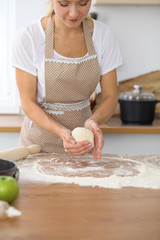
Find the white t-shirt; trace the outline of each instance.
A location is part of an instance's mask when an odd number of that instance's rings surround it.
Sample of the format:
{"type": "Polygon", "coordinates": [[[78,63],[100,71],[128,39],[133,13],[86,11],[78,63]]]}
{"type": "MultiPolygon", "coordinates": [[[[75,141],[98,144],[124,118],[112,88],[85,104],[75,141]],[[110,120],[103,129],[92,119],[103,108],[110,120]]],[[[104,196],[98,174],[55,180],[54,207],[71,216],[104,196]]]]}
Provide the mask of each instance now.
{"type": "MultiPolygon", "coordinates": [[[[41,23],[41,19],[40,19],[34,23],[20,29],[17,33],[15,39],[13,43],[12,52],[12,67],[18,68],[31,74],[37,76],[38,82],[37,101],[42,102],[45,97],[45,88],[44,69],[45,47],[45,33],[42,27],[41,23]]],[[[118,43],[114,37],[109,27],[105,24],[96,20],[93,20],[94,24],[94,28],[92,38],[101,71],[101,75],[103,75],[118,67],[118,66],[122,64],[122,59],[118,43]]],[[[54,51],[54,59],[66,59],[73,60],[73,58],[68,58],[61,55],[54,51]]]]}

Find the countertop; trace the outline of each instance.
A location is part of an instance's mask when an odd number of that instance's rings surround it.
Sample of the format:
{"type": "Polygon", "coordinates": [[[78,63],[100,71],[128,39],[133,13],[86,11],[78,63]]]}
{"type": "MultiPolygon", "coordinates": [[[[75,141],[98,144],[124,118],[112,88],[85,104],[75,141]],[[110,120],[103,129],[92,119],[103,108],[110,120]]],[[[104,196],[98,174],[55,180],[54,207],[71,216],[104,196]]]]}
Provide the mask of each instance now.
{"type": "Polygon", "coordinates": [[[18,198],[13,205],[22,212],[22,216],[12,219],[0,220],[0,240],[12,240],[16,239],[25,240],[59,240],[136,240],[160,240],[160,190],[151,190],[139,188],[109,189],[86,187],[80,187],[76,185],[62,184],[52,184],[48,185],[24,182],[20,182],[20,193],[18,198]]]}
{"type": "Polygon", "coordinates": [[[12,240],[16,239],[25,240],[54,240],[113,240],[160,240],[160,189],[156,190],[144,188],[127,187],[120,189],[93,187],[83,187],[75,184],[32,182],[20,178],[19,183],[20,189],[19,196],[12,205],[22,212],[22,216],[11,219],[0,219],[0,240],[12,240]]]}
{"type": "Polygon", "coordinates": [[[108,122],[101,125],[101,129],[103,133],[128,134],[160,134],[160,117],[158,116],[156,116],[152,124],[153,125],[126,125],[122,124],[121,120],[119,115],[114,115],[116,116],[112,116],[112,117],[108,122]]]}
{"type": "MultiPolygon", "coordinates": [[[[124,125],[122,124],[119,116],[114,116],[106,123],[101,125],[101,129],[103,133],[109,133],[132,134],[160,134],[160,117],[157,116],[154,121],[152,125],[142,126],[124,125]]],[[[23,115],[0,115],[0,132],[20,132],[20,131],[24,117],[23,115]]]]}

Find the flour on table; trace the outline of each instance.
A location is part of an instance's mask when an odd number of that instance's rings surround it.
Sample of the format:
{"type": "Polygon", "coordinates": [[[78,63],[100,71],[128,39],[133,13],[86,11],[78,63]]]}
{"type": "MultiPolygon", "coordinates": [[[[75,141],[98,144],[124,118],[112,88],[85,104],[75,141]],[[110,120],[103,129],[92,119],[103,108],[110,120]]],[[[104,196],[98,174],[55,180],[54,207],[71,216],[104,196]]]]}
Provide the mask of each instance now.
{"type": "Polygon", "coordinates": [[[49,183],[72,183],[77,184],[81,186],[97,186],[105,188],[111,188],[134,187],[140,187],[156,189],[160,189],[160,155],[141,155],[135,156],[121,155],[103,154],[101,160],[94,161],[92,155],[89,154],[84,156],[73,156],[66,154],[36,154],[28,157],[27,159],[17,162],[20,173],[20,180],[35,181],[39,181],[49,183]]]}

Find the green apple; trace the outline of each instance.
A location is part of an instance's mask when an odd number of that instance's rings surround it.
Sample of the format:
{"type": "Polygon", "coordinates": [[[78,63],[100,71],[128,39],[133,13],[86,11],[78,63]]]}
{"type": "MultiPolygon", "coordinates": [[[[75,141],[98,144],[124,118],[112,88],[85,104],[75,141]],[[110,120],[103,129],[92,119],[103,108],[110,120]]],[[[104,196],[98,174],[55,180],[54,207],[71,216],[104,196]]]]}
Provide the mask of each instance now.
{"type": "Polygon", "coordinates": [[[14,178],[10,176],[0,176],[0,200],[7,201],[9,203],[13,202],[17,197],[18,195],[19,190],[19,186],[17,180],[14,178]]]}

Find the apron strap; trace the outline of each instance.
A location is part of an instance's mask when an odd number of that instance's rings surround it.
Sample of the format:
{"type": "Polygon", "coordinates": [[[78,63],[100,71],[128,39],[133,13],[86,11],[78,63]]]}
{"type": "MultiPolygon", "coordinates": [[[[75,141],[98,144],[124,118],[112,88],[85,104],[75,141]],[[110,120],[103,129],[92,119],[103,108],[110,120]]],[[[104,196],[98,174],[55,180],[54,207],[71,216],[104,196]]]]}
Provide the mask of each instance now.
{"type": "MultiPolygon", "coordinates": [[[[47,27],[45,33],[45,59],[53,59],[53,55],[54,37],[54,19],[53,14],[49,19],[47,25],[47,27]]],[[[83,20],[83,27],[85,39],[86,44],[89,56],[96,55],[95,50],[93,43],[91,34],[90,33],[88,25],[86,20],[83,20]]]]}
{"type": "Polygon", "coordinates": [[[53,48],[54,44],[53,46],[54,42],[54,25],[53,16],[51,16],[48,21],[47,23],[47,27],[45,33],[45,59],[52,59],[53,57],[53,48]]]}
{"type": "Polygon", "coordinates": [[[96,54],[94,46],[92,39],[91,33],[90,33],[88,25],[86,20],[84,18],[83,22],[83,26],[85,38],[86,44],[88,51],[89,56],[93,55],[97,55],[96,54]]]}

